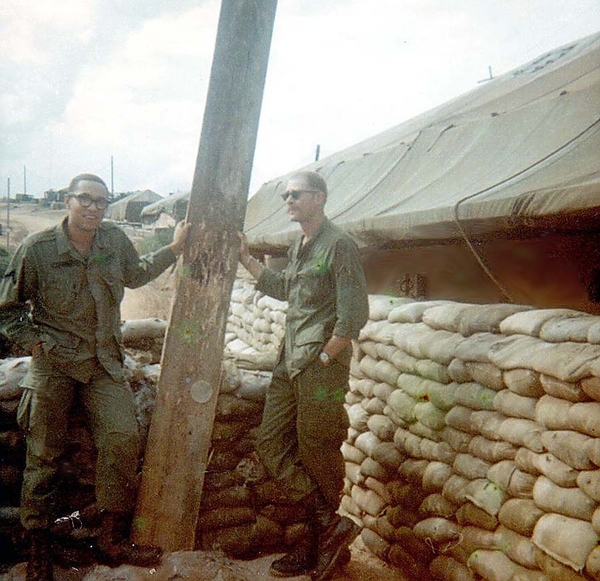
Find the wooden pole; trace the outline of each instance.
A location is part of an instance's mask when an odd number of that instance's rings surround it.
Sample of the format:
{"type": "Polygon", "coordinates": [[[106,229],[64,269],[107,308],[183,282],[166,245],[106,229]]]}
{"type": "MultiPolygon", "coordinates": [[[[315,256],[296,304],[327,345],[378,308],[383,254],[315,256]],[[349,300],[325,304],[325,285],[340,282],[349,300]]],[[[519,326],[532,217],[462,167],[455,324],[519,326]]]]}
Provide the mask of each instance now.
{"type": "Polygon", "coordinates": [[[133,539],[139,543],[155,543],[169,551],[193,549],[200,502],[210,448],[211,437],[221,373],[225,331],[230,299],[237,268],[239,245],[238,231],[243,229],[249,183],[277,0],[222,0],[221,10],[208,94],[187,219],[193,226],[184,253],[164,346],[155,408],[152,419],[134,525],[133,539]]]}

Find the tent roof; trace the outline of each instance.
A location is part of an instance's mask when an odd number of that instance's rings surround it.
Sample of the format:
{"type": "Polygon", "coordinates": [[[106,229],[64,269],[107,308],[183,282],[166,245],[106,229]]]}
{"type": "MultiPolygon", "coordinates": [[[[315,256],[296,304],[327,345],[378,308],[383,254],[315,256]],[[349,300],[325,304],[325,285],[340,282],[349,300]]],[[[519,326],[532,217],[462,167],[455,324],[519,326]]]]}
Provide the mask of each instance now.
{"type": "Polygon", "coordinates": [[[106,216],[108,219],[119,220],[125,219],[128,205],[134,202],[137,204],[144,203],[149,204],[163,198],[160,195],[150,190],[143,190],[129,193],[124,197],[110,204],[107,210],[106,216]]]}
{"type": "Polygon", "coordinates": [[[142,216],[146,217],[154,216],[158,217],[163,212],[173,215],[176,204],[181,200],[182,203],[187,202],[190,196],[190,192],[185,193],[173,194],[166,198],[164,198],[145,207],[142,211],[142,216]]]}
{"type": "MultiPolygon", "coordinates": [[[[600,200],[600,33],[558,48],[519,68],[496,78],[470,92],[406,122],[303,168],[319,171],[328,182],[329,192],[326,213],[334,222],[353,234],[362,245],[389,243],[393,241],[424,240],[455,238],[461,234],[456,219],[471,235],[484,234],[521,225],[542,222],[557,224],[560,216],[599,207],[600,200]]],[[[290,222],[280,198],[290,172],[263,185],[248,204],[245,228],[252,246],[266,250],[286,247],[299,227],[290,222]]]]}

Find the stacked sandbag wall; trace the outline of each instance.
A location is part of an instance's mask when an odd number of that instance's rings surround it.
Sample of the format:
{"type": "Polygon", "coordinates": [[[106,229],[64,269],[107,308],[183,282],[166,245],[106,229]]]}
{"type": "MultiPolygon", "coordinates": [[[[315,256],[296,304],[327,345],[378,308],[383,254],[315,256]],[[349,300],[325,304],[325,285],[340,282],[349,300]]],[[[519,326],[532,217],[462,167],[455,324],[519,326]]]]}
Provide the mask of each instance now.
{"type": "Polygon", "coordinates": [[[538,310],[516,305],[472,305],[444,302],[418,302],[398,304],[386,297],[371,297],[371,319],[361,334],[351,371],[351,389],[346,399],[351,426],[343,451],[347,463],[343,509],[363,523],[362,540],[373,552],[415,578],[454,581],[484,579],[490,581],[600,579],[600,509],[600,318],[564,309],[538,310]]]}

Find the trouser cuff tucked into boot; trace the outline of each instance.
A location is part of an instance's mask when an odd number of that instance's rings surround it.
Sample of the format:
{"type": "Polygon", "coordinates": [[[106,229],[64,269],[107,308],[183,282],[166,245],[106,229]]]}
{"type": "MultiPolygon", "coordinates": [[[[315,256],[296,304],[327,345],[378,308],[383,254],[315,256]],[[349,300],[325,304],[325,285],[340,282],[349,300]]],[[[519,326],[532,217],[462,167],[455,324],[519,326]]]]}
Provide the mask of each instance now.
{"type": "Polygon", "coordinates": [[[152,545],[137,545],[129,541],[129,519],[128,515],[117,513],[103,512],[98,541],[98,546],[102,559],[107,565],[114,566],[125,564],[143,567],[152,567],[158,565],[162,557],[162,548],[152,545]]]}
{"type": "Polygon", "coordinates": [[[360,532],[360,527],[347,517],[341,517],[329,535],[320,542],[318,554],[317,564],[314,570],[311,574],[312,581],[327,581],[337,570],[348,563],[350,554],[348,547],[354,540],[360,532]]]}

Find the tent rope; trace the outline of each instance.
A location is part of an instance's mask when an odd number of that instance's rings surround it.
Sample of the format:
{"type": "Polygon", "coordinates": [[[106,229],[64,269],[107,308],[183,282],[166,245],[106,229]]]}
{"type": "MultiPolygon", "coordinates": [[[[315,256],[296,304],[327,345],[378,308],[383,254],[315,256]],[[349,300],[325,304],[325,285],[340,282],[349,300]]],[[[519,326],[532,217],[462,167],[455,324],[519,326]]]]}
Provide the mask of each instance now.
{"type": "Polygon", "coordinates": [[[515,299],[510,293],[491,271],[489,267],[470,239],[468,234],[464,228],[459,215],[459,206],[465,202],[490,191],[522,175],[556,155],[580,139],[587,133],[600,124],[600,118],[598,118],[581,132],[563,144],[559,147],[520,171],[494,184],[467,196],[457,201],[453,208],[453,215],[454,221],[464,241],[484,272],[500,291],[501,295],[507,302],[514,303],[515,299]]]}

